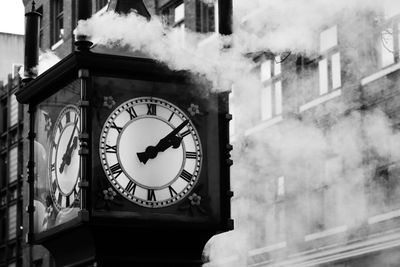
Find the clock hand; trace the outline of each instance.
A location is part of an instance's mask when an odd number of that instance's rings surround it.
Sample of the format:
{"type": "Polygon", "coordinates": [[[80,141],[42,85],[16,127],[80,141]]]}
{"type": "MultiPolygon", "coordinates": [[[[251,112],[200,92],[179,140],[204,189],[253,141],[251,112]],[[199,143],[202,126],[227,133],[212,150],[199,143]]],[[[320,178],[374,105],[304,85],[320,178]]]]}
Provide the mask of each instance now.
{"type": "Polygon", "coordinates": [[[75,143],[73,147],[76,146],[76,137],[74,138],[74,133],[77,127],[78,120],[78,116],[76,116],[74,122],[74,127],[68,143],[67,146],[66,151],[63,156],[62,158],[62,162],[59,169],[59,172],[62,173],[64,169],[65,164],[69,165],[70,163],[70,159],[72,151],[70,146],[73,139],[74,139],[74,144],[75,143]]]}
{"type": "Polygon", "coordinates": [[[146,162],[150,159],[154,159],[160,151],[161,152],[162,152],[172,146],[175,149],[179,147],[182,140],[182,137],[176,136],[179,132],[181,130],[189,123],[189,120],[186,120],[183,122],[166,136],[160,140],[156,146],[149,146],[146,148],[144,152],[137,153],[140,162],[146,164],[146,162]]]}

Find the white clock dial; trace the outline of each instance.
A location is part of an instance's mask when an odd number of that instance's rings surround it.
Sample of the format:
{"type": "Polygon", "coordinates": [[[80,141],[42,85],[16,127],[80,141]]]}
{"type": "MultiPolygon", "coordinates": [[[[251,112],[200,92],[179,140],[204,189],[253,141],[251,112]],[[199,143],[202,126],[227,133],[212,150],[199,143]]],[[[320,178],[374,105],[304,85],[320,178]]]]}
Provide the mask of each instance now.
{"type": "Polygon", "coordinates": [[[202,151],[200,139],[197,130],[186,114],[173,104],[163,99],[151,97],[141,97],[132,99],[122,104],[113,111],[106,121],[100,136],[100,154],[102,166],[107,177],[116,190],[132,202],[142,206],[155,208],[168,206],[175,203],[185,197],[192,189],[199,178],[202,160],[202,151]]]}
{"type": "Polygon", "coordinates": [[[78,108],[72,105],[68,105],[61,111],[54,125],[51,140],[52,144],[50,148],[49,169],[49,174],[50,190],[54,205],[60,210],[67,207],[71,207],[78,196],[79,190],[78,183],[80,175],[80,160],[78,152],[79,149],[78,136],[80,132],[80,117],[78,108]]]}

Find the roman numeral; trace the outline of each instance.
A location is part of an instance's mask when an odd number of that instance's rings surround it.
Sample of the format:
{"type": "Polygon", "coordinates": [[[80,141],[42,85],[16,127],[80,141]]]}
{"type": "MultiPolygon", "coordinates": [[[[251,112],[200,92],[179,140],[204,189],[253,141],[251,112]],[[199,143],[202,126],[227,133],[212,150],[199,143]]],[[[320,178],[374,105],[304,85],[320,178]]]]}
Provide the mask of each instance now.
{"type": "Polygon", "coordinates": [[[122,130],[122,127],[118,127],[115,123],[116,122],[112,122],[111,128],[113,128],[117,130],[119,134],[122,130]]]}
{"type": "Polygon", "coordinates": [[[186,158],[191,159],[196,159],[197,157],[197,153],[195,152],[186,152],[186,158]]]}
{"type": "Polygon", "coordinates": [[[69,123],[70,121],[70,112],[68,112],[65,114],[66,118],[66,123],[69,123]]]}
{"type": "Polygon", "coordinates": [[[58,126],[58,128],[60,132],[61,133],[63,129],[63,127],[62,123],[59,123],[58,126]]]}
{"type": "Polygon", "coordinates": [[[134,195],[136,187],[136,184],[133,182],[131,181],[130,180],[125,188],[126,191],[131,194],[134,195]]]}
{"type": "Polygon", "coordinates": [[[181,137],[184,137],[190,134],[191,132],[192,131],[188,130],[182,133],[180,133],[181,137]]]}
{"type": "Polygon", "coordinates": [[[57,188],[57,183],[55,179],[52,183],[52,190],[55,192],[57,188]]]}
{"type": "Polygon", "coordinates": [[[156,199],[154,189],[149,189],[148,192],[147,200],[150,201],[156,201],[156,199]]]}
{"type": "Polygon", "coordinates": [[[66,207],[69,207],[70,205],[70,196],[67,196],[66,199],[66,207]]]}
{"type": "Polygon", "coordinates": [[[174,113],[172,112],[168,120],[170,122],[172,120],[174,113]]]}
{"type": "Polygon", "coordinates": [[[131,108],[127,109],[128,114],[129,112],[130,118],[131,120],[137,117],[137,115],[133,107],[129,107],[131,108]]]}
{"type": "Polygon", "coordinates": [[[192,177],[192,174],[191,174],[185,170],[183,168],[182,174],[181,172],[180,177],[188,182],[190,182],[192,177]]]}
{"type": "Polygon", "coordinates": [[[177,193],[172,187],[173,186],[170,186],[168,187],[171,197],[173,197],[178,194],[177,193]]]}
{"type": "Polygon", "coordinates": [[[156,115],[156,105],[154,104],[147,104],[147,106],[148,110],[147,115],[156,115]]]}
{"type": "Polygon", "coordinates": [[[117,146],[115,145],[116,146],[111,146],[106,144],[106,153],[116,153],[117,151],[117,146]]]}
{"type": "Polygon", "coordinates": [[[114,176],[114,178],[117,178],[122,172],[122,171],[121,167],[119,163],[117,163],[115,164],[109,168],[109,169],[114,176]]]}
{"type": "Polygon", "coordinates": [[[51,172],[54,171],[55,171],[55,163],[52,163],[51,166],[50,170],[51,168],[51,172]]]}
{"type": "Polygon", "coordinates": [[[61,192],[59,192],[57,202],[60,207],[62,204],[62,196],[61,192]]]}

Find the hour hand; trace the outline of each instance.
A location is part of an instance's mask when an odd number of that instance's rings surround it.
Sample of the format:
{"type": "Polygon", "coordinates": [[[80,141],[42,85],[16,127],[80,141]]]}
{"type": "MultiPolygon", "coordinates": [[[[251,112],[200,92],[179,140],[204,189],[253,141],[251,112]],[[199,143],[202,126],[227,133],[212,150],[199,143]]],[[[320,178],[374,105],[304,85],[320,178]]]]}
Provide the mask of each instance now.
{"type": "Polygon", "coordinates": [[[164,151],[170,147],[172,147],[175,149],[179,147],[181,143],[182,139],[182,137],[175,135],[190,121],[186,120],[182,123],[176,128],[166,136],[160,140],[158,144],[155,146],[148,146],[144,152],[141,152],[137,153],[140,162],[146,164],[146,162],[150,159],[154,159],[157,155],[159,152],[163,152],[164,151]]]}
{"type": "Polygon", "coordinates": [[[167,138],[168,139],[164,138],[155,146],[148,146],[144,152],[141,152],[137,153],[138,159],[139,157],[139,161],[145,164],[150,159],[154,159],[160,151],[161,152],[162,152],[172,146],[175,149],[179,147],[183,138],[176,136],[172,136],[167,138]]]}

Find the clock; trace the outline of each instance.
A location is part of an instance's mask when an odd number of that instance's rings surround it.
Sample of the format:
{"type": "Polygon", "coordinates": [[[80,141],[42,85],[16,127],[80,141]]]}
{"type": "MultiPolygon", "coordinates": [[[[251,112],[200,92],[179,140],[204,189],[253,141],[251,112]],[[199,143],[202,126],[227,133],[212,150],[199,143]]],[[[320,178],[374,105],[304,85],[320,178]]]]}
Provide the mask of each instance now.
{"type": "Polygon", "coordinates": [[[202,165],[202,148],[200,138],[195,126],[188,115],[175,105],[165,99],[153,97],[137,97],[124,102],[112,111],[101,130],[99,150],[101,164],[105,174],[112,186],[126,199],[135,204],[148,208],[161,208],[175,204],[186,197],[198,182],[202,165]]]}
{"type": "Polygon", "coordinates": [[[78,136],[80,132],[80,113],[78,108],[73,105],[66,105],[60,112],[55,122],[50,139],[50,150],[48,162],[50,194],[55,207],[59,210],[74,206],[75,201],[78,200],[78,195],[79,191],[78,182],[80,179],[80,160],[78,152],[79,148],[78,140],[78,136]]]}

